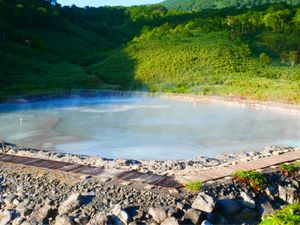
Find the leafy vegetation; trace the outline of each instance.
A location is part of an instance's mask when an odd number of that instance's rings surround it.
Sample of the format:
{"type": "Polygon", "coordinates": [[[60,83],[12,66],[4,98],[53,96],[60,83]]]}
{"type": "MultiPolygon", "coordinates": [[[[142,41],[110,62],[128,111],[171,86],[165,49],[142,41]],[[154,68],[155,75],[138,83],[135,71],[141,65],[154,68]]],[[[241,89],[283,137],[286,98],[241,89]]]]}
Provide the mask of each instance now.
{"type": "Polygon", "coordinates": [[[289,163],[291,164],[285,163],[280,165],[279,167],[281,171],[281,172],[287,176],[293,176],[297,174],[300,170],[300,163],[295,162],[293,163],[289,163]]]}
{"type": "MultiPolygon", "coordinates": [[[[94,8],[62,7],[54,1],[34,0],[0,0],[0,84],[1,96],[4,96],[50,90],[62,90],[78,88],[96,88],[139,89],[156,91],[245,96],[249,98],[296,103],[300,103],[300,68],[299,63],[300,41],[300,9],[296,1],[284,1],[290,5],[283,4],[269,5],[275,1],[259,1],[263,7],[256,5],[251,8],[243,8],[251,1],[201,1],[209,11],[194,12],[169,9],[161,5],[122,7],[104,7],[94,8]],[[209,4],[216,4],[216,7],[208,7],[209,4]]],[[[181,1],[188,4],[189,0],[181,1]]]]}
{"type": "Polygon", "coordinates": [[[287,1],[283,0],[262,0],[258,1],[242,0],[232,0],[228,1],[222,0],[209,0],[211,1],[203,0],[167,0],[162,3],[168,8],[182,10],[188,10],[197,11],[209,9],[216,9],[229,8],[233,7],[236,8],[241,8],[256,7],[262,5],[272,4],[277,3],[285,3],[293,5],[298,4],[300,3],[300,1],[298,0],[287,1]]]}
{"type": "Polygon", "coordinates": [[[185,183],[185,188],[193,192],[199,192],[201,190],[202,186],[202,182],[196,181],[192,182],[190,182],[186,184],[185,183]]]}
{"type": "Polygon", "coordinates": [[[267,181],[265,176],[262,173],[255,171],[252,170],[250,171],[239,170],[231,174],[233,182],[237,181],[240,182],[244,185],[249,185],[253,190],[258,191],[262,190],[262,189],[266,184],[267,181]]]}
{"type": "Polygon", "coordinates": [[[300,203],[296,203],[285,206],[282,210],[277,211],[275,214],[274,214],[265,218],[260,224],[261,225],[296,225],[300,224],[300,203]]]}

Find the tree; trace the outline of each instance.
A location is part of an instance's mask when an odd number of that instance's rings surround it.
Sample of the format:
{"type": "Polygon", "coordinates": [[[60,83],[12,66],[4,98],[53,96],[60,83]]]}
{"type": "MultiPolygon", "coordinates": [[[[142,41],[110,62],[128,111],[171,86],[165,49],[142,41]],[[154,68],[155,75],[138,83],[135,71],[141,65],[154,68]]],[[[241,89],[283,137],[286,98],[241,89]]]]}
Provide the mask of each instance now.
{"type": "Polygon", "coordinates": [[[298,59],[298,52],[294,50],[293,50],[289,52],[289,59],[292,66],[292,68],[297,61],[298,59]]]}
{"type": "Polygon", "coordinates": [[[289,55],[290,54],[286,51],[284,51],[280,53],[281,64],[282,62],[284,64],[287,59],[288,61],[289,55]]]}
{"type": "Polygon", "coordinates": [[[274,32],[278,32],[284,30],[285,27],[287,27],[287,20],[288,22],[291,15],[291,14],[290,10],[286,9],[285,10],[281,10],[266,14],[263,19],[263,21],[266,27],[271,27],[273,31],[274,32]]]}

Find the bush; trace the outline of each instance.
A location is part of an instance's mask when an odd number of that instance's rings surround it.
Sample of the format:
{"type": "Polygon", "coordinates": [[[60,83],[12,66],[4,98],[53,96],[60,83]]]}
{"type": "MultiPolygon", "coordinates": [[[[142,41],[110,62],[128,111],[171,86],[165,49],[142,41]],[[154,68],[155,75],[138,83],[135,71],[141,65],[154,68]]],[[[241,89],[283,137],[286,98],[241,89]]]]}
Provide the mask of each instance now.
{"type": "Polygon", "coordinates": [[[296,175],[297,172],[300,171],[300,163],[295,163],[297,162],[290,164],[285,163],[280,165],[279,168],[283,174],[287,176],[291,176],[296,175]]]}
{"type": "Polygon", "coordinates": [[[273,215],[267,217],[259,224],[262,225],[296,225],[300,224],[300,203],[293,203],[295,204],[291,204],[278,211],[273,215]]]}
{"type": "Polygon", "coordinates": [[[239,170],[230,175],[233,177],[232,180],[241,182],[244,185],[248,185],[253,189],[256,191],[260,191],[265,185],[267,181],[265,176],[261,173],[253,170],[249,171],[247,171],[239,170]]]}
{"type": "Polygon", "coordinates": [[[193,192],[199,192],[202,187],[202,182],[198,181],[194,181],[196,182],[190,182],[186,184],[185,183],[185,188],[193,192]]]}

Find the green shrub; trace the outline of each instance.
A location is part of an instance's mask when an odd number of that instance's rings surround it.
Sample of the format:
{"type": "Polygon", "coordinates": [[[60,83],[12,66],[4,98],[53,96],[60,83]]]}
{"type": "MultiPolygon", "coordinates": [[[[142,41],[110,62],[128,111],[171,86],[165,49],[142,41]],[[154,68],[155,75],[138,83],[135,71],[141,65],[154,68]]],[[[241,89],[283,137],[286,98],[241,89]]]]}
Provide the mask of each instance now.
{"type": "Polygon", "coordinates": [[[202,182],[198,181],[193,181],[195,182],[190,182],[186,184],[185,183],[185,188],[193,192],[199,192],[202,186],[202,182]]]}
{"type": "Polygon", "coordinates": [[[295,163],[288,164],[286,163],[280,165],[279,168],[281,171],[282,172],[287,176],[293,175],[297,173],[299,170],[300,172],[300,163],[295,162],[295,163]]]}
{"type": "Polygon", "coordinates": [[[267,181],[265,176],[262,173],[255,171],[252,170],[250,171],[239,170],[231,174],[232,178],[233,176],[233,181],[238,181],[242,183],[244,185],[248,185],[253,189],[256,191],[260,191],[265,185],[267,181]]]}
{"type": "Polygon", "coordinates": [[[262,225],[299,225],[300,223],[300,203],[293,203],[295,204],[291,204],[278,211],[273,215],[267,217],[259,224],[262,225]]]}

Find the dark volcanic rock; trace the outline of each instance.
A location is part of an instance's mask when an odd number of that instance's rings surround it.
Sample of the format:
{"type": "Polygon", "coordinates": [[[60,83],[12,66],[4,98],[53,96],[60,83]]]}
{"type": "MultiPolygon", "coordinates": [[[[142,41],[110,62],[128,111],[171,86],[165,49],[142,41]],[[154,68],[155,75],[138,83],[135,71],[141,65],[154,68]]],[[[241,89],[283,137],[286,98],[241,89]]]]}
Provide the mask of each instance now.
{"type": "Polygon", "coordinates": [[[235,214],[239,212],[241,208],[240,204],[233,200],[229,199],[225,199],[217,201],[217,208],[225,215],[230,215],[235,214]]]}

